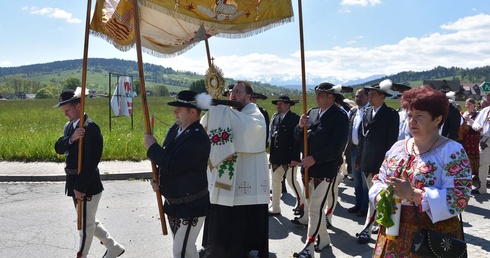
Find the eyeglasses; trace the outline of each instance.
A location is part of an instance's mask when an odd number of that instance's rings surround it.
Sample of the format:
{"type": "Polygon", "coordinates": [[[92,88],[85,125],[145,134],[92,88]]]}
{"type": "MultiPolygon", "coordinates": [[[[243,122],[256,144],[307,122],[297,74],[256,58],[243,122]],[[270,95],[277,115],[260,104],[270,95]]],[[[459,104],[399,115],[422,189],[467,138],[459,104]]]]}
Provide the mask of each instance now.
{"type": "Polygon", "coordinates": [[[246,91],[240,90],[232,90],[231,92],[236,95],[237,94],[241,94],[245,92],[246,91]]]}

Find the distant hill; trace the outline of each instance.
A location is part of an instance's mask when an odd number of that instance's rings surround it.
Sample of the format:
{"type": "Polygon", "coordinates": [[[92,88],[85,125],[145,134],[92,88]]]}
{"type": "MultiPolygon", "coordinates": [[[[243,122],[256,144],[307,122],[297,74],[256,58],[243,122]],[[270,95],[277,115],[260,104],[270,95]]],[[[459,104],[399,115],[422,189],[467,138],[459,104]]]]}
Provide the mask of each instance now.
{"type": "MultiPolygon", "coordinates": [[[[48,63],[27,65],[16,67],[0,67],[0,92],[24,92],[27,94],[35,94],[38,90],[47,86],[52,86],[57,87],[61,90],[65,81],[69,78],[73,77],[81,80],[82,66],[82,59],[58,61],[48,63]]],[[[115,73],[123,75],[133,76],[134,81],[139,81],[137,62],[119,59],[89,58],[87,70],[87,88],[103,92],[108,92],[109,73],[115,73]]],[[[188,88],[192,82],[199,80],[204,79],[204,76],[194,72],[184,71],[177,71],[169,67],[145,63],[143,67],[145,75],[145,85],[148,90],[157,85],[165,85],[171,91],[178,91],[188,88]]],[[[299,95],[300,91],[258,82],[253,82],[253,86],[257,92],[263,93],[268,95],[277,94],[299,95]]],[[[226,78],[226,84],[234,83],[234,79],[226,78]]],[[[115,83],[117,76],[112,78],[112,83],[115,83]]]]}
{"type": "MultiPolygon", "coordinates": [[[[61,90],[65,81],[70,78],[77,78],[81,80],[82,59],[76,59],[39,64],[35,64],[16,67],[0,67],[0,93],[6,93],[23,92],[27,94],[34,94],[40,89],[48,86],[52,86],[61,90]]],[[[423,80],[445,80],[459,79],[461,83],[490,81],[490,66],[479,67],[470,69],[454,67],[448,68],[439,66],[430,70],[418,72],[406,71],[391,75],[373,75],[366,78],[343,82],[333,77],[324,79],[335,84],[340,83],[345,86],[358,87],[379,82],[386,78],[390,78],[393,82],[408,85],[413,87],[420,86],[423,80]]],[[[89,58],[87,72],[87,88],[95,90],[100,93],[108,93],[109,73],[115,73],[132,76],[135,82],[139,80],[137,62],[119,59],[89,58]]],[[[158,85],[165,85],[170,92],[176,92],[189,87],[192,82],[203,79],[203,75],[187,71],[178,71],[168,67],[144,63],[146,89],[150,90],[158,85]]],[[[253,84],[256,91],[268,95],[278,95],[282,94],[297,96],[301,94],[301,81],[294,79],[289,80],[284,86],[278,86],[263,82],[258,78],[253,84]]],[[[311,79],[307,84],[307,89],[311,89],[319,83],[311,79]]],[[[226,85],[236,82],[231,78],[226,78],[226,85]]],[[[111,82],[115,82],[117,77],[113,77],[111,82]]]]}

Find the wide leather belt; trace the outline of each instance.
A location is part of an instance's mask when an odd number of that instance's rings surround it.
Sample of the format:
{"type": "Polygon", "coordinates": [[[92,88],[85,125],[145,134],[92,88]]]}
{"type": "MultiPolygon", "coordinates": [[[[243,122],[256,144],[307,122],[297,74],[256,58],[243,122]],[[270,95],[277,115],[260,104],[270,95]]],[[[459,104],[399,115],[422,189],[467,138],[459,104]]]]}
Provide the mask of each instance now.
{"type": "Polygon", "coordinates": [[[182,204],[191,202],[196,200],[207,195],[208,193],[208,189],[206,188],[192,195],[190,195],[180,198],[165,198],[166,202],[173,205],[178,204],[182,204]]]}
{"type": "Polygon", "coordinates": [[[78,169],[73,169],[65,168],[65,173],[68,175],[78,175],[78,169]]]}

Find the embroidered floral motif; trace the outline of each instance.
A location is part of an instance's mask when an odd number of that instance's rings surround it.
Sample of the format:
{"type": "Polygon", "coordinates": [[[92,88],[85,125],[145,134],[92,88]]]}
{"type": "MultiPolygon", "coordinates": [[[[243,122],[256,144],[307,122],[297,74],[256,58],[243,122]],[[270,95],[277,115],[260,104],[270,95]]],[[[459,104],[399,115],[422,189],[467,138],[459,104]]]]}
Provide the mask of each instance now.
{"type": "Polygon", "coordinates": [[[210,139],[212,145],[223,145],[229,142],[233,142],[232,131],[231,133],[231,128],[227,127],[228,128],[223,129],[220,127],[216,128],[218,129],[214,129],[210,130],[210,134],[207,135],[210,139]]]}
{"type": "Polygon", "coordinates": [[[454,177],[454,187],[447,190],[447,197],[448,203],[450,207],[449,212],[454,215],[457,212],[461,212],[468,204],[468,200],[466,197],[471,188],[471,182],[468,178],[470,177],[471,173],[470,163],[466,153],[464,149],[451,154],[451,161],[447,163],[444,169],[446,173],[446,176],[454,177]]]}
{"type": "Polygon", "coordinates": [[[195,227],[196,226],[198,222],[198,218],[196,217],[192,218],[186,218],[182,219],[182,225],[189,225],[193,227],[195,227]]]}
{"type": "Polygon", "coordinates": [[[180,218],[176,218],[174,217],[168,216],[169,224],[172,231],[174,235],[176,234],[178,229],[179,229],[181,224],[181,220],[180,218]]]}
{"type": "Polygon", "coordinates": [[[234,172],[234,166],[237,160],[237,155],[235,152],[234,154],[229,156],[223,161],[219,167],[218,172],[218,176],[221,178],[226,171],[228,171],[228,175],[230,180],[233,178],[234,172]]]}

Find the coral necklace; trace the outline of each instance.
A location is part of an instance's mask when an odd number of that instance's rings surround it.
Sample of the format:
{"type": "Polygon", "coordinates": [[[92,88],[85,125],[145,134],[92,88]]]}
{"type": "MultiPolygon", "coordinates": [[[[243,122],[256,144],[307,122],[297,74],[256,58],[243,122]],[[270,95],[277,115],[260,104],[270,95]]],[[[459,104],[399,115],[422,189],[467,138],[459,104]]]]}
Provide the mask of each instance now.
{"type": "Polygon", "coordinates": [[[416,153],[414,148],[415,144],[415,140],[413,140],[412,145],[411,151],[413,155],[421,155],[429,152],[433,149],[435,145],[438,141],[440,137],[438,136],[429,148],[424,152],[422,152],[418,154],[416,153]]]}

